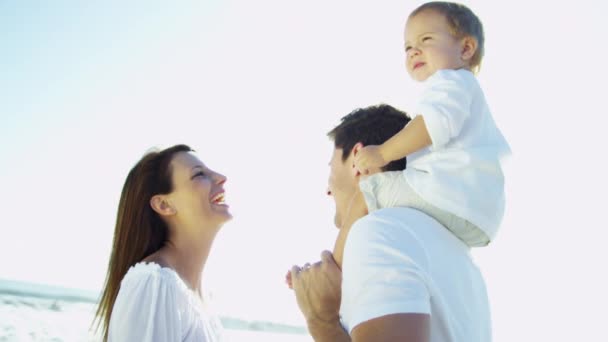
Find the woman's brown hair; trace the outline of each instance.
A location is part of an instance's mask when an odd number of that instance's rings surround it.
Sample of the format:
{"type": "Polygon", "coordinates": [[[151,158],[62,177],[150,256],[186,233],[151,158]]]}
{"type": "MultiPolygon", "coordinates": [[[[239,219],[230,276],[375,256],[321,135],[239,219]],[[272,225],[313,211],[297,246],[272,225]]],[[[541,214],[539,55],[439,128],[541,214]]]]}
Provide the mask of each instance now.
{"type": "Polygon", "coordinates": [[[150,200],[154,195],[170,193],[173,189],[171,163],[174,155],[179,152],[191,152],[191,148],[185,145],[176,145],[166,149],[147,153],[130,171],[123,186],[119,203],[116,223],[111,254],[104,286],[95,317],[97,324],[96,329],[102,324],[103,341],[107,341],[109,324],[112,311],[122,280],[129,268],[160,249],[165,243],[168,237],[168,227],[150,205],[150,200]]]}

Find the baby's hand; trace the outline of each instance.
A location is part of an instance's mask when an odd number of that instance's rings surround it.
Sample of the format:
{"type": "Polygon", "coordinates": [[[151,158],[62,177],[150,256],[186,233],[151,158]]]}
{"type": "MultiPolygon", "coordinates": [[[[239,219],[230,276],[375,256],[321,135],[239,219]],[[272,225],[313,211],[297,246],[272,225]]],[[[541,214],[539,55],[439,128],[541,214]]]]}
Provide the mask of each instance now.
{"type": "Polygon", "coordinates": [[[388,163],[381,154],[379,145],[370,145],[362,147],[355,155],[354,158],[355,168],[362,174],[368,174],[370,168],[379,168],[384,166],[388,163]]]}

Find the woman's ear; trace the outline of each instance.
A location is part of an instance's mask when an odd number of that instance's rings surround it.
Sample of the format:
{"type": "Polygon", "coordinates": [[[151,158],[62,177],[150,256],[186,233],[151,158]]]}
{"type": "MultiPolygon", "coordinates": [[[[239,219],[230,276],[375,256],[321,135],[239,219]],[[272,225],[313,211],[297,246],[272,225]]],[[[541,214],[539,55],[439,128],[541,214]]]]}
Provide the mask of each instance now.
{"type": "Polygon", "coordinates": [[[164,195],[154,195],[150,200],[150,205],[154,211],[158,213],[161,216],[170,216],[175,214],[176,212],[175,208],[169,203],[167,197],[164,195]]]}
{"type": "Polygon", "coordinates": [[[462,39],[462,49],[461,56],[462,60],[469,62],[473,57],[477,51],[478,45],[477,39],[471,36],[467,36],[462,39]]]}

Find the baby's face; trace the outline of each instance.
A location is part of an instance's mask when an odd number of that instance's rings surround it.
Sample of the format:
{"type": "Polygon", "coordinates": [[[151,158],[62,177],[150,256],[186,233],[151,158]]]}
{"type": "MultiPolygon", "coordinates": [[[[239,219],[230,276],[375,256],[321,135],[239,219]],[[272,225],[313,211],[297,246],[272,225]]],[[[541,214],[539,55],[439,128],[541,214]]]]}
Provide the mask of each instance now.
{"type": "Polygon", "coordinates": [[[463,48],[463,40],[455,38],[452,33],[448,23],[445,17],[437,12],[432,10],[426,10],[409,18],[406,24],[404,36],[405,41],[406,61],[406,67],[409,74],[412,78],[418,81],[424,81],[438,70],[445,69],[459,69],[468,66],[466,61],[462,58],[463,48]]]}

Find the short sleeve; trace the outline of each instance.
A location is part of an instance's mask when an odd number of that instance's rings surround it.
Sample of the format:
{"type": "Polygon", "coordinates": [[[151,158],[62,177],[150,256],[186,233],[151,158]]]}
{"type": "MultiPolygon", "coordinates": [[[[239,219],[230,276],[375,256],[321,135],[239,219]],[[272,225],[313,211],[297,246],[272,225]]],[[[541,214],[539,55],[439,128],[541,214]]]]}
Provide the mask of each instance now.
{"type": "Polygon", "coordinates": [[[457,71],[453,70],[440,70],[425,81],[425,87],[415,108],[414,115],[421,115],[424,119],[426,127],[432,142],[432,147],[436,149],[446,145],[450,140],[459,135],[466,121],[471,115],[472,98],[474,89],[471,86],[471,78],[475,77],[468,71],[461,70],[457,71]]]}
{"type": "Polygon", "coordinates": [[[129,341],[156,342],[167,341],[165,342],[181,341],[181,330],[177,299],[178,292],[175,288],[176,284],[158,272],[142,272],[131,275],[127,274],[121,285],[112,313],[109,328],[109,342],[129,341]]]}
{"type": "Polygon", "coordinates": [[[402,229],[398,223],[392,223],[386,220],[372,218],[368,215],[353,226],[349,234],[345,249],[343,269],[343,287],[341,312],[343,324],[349,332],[360,323],[382,316],[399,313],[419,313],[430,314],[430,293],[427,287],[426,256],[424,250],[416,238],[406,229],[402,229]]]}

